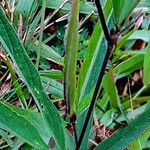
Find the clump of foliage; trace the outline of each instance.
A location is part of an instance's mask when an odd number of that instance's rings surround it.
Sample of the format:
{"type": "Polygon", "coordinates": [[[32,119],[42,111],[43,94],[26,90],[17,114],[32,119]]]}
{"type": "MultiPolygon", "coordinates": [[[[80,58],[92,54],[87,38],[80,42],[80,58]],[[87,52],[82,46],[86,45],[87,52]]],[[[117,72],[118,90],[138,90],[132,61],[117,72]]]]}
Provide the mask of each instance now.
{"type": "Polygon", "coordinates": [[[46,150],[50,149],[73,150],[99,149],[106,150],[122,150],[124,149],[135,150],[150,149],[150,144],[149,138],[150,136],[150,71],[149,67],[150,61],[150,36],[149,0],[94,0],[59,0],[55,1],[51,0],[0,0],[0,6],[0,149],[10,149],[14,150],[21,149],[33,149],[46,150]]]}

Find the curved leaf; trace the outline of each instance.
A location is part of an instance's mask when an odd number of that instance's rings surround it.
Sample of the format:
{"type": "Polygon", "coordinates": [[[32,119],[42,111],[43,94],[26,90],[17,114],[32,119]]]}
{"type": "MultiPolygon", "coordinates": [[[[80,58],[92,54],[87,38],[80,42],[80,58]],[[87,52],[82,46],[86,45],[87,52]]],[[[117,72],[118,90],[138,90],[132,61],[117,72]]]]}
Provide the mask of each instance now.
{"type": "Polygon", "coordinates": [[[134,71],[139,69],[142,68],[144,59],[144,54],[137,54],[133,56],[117,65],[114,69],[114,74],[115,74],[117,79],[122,77],[128,75],[134,71]]]}
{"type": "MultiPolygon", "coordinates": [[[[47,125],[41,114],[32,110],[21,109],[21,108],[15,106],[5,102],[4,104],[12,111],[16,113],[20,116],[24,117],[25,118],[35,127],[39,134],[42,138],[44,141],[45,142],[48,144],[50,137],[52,136],[48,129],[47,125]],[[44,130],[43,128],[44,125],[44,130]]],[[[22,127],[22,126],[20,128],[24,129],[22,127]]]]}
{"type": "Polygon", "coordinates": [[[9,54],[15,65],[18,70],[19,73],[23,79],[32,95],[37,105],[41,111],[49,127],[49,131],[50,129],[54,135],[56,142],[61,148],[61,149],[65,149],[65,146],[64,133],[61,120],[59,114],[57,110],[44,91],[42,85],[40,77],[35,67],[31,61],[24,48],[20,42],[15,32],[2,10],[2,8],[0,8],[0,41],[6,50],[9,54]],[[42,110],[41,106],[42,104],[43,108],[42,110]]]}
{"type": "Polygon", "coordinates": [[[0,122],[10,129],[12,131],[17,134],[17,136],[24,140],[24,141],[28,143],[32,146],[38,149],[48,150],[49,148],[47,144],[43,141],[39,134],[37,130],[29,120],[28,120],[24,117],[20,115],[16,112],[12,110],[4,104],[2,103],[0,103],[0,122]]]}
{"type": "Polygon", "coordinates": [[[119,26],[121,25],[123,21],[127,21],[126,20],[130,14],[137,5],[141,0],[131,0],[133,1],[129,0],[123,0],[119,1],[117,0],[113,0],[113,4],[114,14],[116,22],[119,26]]]}
{"type": "Polygon", "coordinates": [[[110,137],[109,138],[105,140],[97,146],[96,150],[122,150],[126,147],[134,140],[140,136],[144,131],[145,130],[149,127],[150,123],[150,109],[149,109],[144,113],[137,119],[129,123],[128,126],[125,127],[119,130],[110,137]]]}
{"type": "MultiPolygon", "coordinates": [[[[102,28],[101,30],[100,22],[98,21],[94,29],[92,36],[90,40],[85,58],[85,60],[81,68],[79,76],[78,92],[77,99],[79,102],[80,103],[87,94],[91,92],[95,86],[97,81],[98,77],[100,71],[106,54],[106,41],[103,37],[102,28]]],[[[110,19],[111,18],[112,6],[112,2],[110,1],[108,1],[104,9],[104,14],[108,22],[109,19],[109,25],[110,29],[112,27],[112,23],[110,19]]]]}
{"type": "Polygon", "coordinates": [[[103,86],[106,92],[109,96],[110,97],[109,99],[111,108],[112,108],[117,111],[118,110],[120,109],[121,110],[120,98],[119,98],[117,89],[115,83],[113,75],[113,71],[111,68],[107,74],[106,73],[103,79],[103,86]]]}
{"type": "Polygon", "coordinates": [[[72,2],[72,6],[70,22],[69,23],[67,36],[66,43],[66,48],[65,63],[65,70],[64,74],[65,84],[65,91],[64,89],[65,95],[65,99],[68,103],[70,110],[69,109],[70,113],[71,116],[75,114],[76,110],[76,72],[77,54],[78,48],[79,36],[78,29],[79,21],[78,23],[79,7],[79,0],[73,0],[72,2]]]}

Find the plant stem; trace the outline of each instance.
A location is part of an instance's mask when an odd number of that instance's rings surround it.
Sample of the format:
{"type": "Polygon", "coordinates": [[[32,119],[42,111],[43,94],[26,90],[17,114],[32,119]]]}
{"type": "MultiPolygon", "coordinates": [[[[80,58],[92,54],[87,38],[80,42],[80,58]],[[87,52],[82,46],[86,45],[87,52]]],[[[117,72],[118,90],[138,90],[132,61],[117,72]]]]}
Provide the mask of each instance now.
{"type": "Polygon", "coordinates": [[[107,65],[107,63],[109,59],[114,43],[113,44],[112,39],[109,33],[109,31],[107,27],[106,23],[102,9],[102,7],[99,0],[95,0],[96,5],[98,12],[101,23],[102,28],[104,33],[104,35],[107,41],[107,50],[105,58],[103,63],[102,68],[99,74],[98,81],[97,81],[93,96],[88,110],[87,115],[85,119],[85,120],[80,136],[76,146],[76,150],[79,150],[86,131],[87,126],[92,113],[93,109],[94,108],[97,97],[98,91],[99,93],[99,88],[102,81],[103,76],[107,65]]]}

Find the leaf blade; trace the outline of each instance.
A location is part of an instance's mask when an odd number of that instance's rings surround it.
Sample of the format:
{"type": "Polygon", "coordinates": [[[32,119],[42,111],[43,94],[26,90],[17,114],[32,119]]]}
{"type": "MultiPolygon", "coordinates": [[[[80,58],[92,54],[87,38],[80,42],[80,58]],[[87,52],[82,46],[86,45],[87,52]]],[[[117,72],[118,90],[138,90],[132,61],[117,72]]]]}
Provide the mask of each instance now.
{"type": "Polygon", "coordinates": [[[12,131],[16,133],[18,136],[31,145],[36,148],[41,149],[49,149],[47,144],[43,141],[36,129],[26,118],[20,115],[13,111],[8,107],[5,104],[1,103],[0,104],[0,122],[6,126],[12,131]],[[22,128],[23,127],[25,128],[22,128]]]}
{"type": "Polygon", "coordinates": [[[68,109],[70,116],[71,116],[75,115],[76,111],[76,75],[76,71],[77,53],[79,40],[78,27],[79,23],[78,19],[79,11],[79,0],[75,0],[73,1],[72,2],[72,6],[70,22],[69,23],[67,36],[66,43],[66,53],[64,63],[65,61],[65,70],[64,74],[65,84],[65,88],[64,92],[65,99],[68,103],[68,109]]]}
{"type": "Polygon", "coordinates": [[[141,134],[149,127],[150,119],[150,109],[148,110],[142,114],[139,118],[129,123],[128,126],[125,127],[119,130],[110,137],[98,145],[96,149],[97,150],[103,149],[104,150],[121,150],[125,148],[130,143],[141,134]]]}
{"type": "Polygon", "coordinates": [[[17,35],[16,35],[15,31],[10,24],[8,20],[3,12],[1,6],[0,9],[0,41],[8,53],[15,64],[18,71],[21,76],[29,89],[37,105],[42,112],[44,118],[47,123],[49,128],[52,132],[56,141],[61,148],[65,150],[65,146],[64,133],[61,120],[59,114],[57,110],[44,91],[42,85],[40,77],[35,67],[31,61],[24,48],[19,40],[17,35]],[[41,105],[43,106],[43,110],[41,109],[41,105]]]}
{"type": "Polygon", "coordinates": [[[150,57],[150,41],[148,45],[147,44],[146,53],[144,59],[144,85],[148,85],[150,82],[150,70],[149,69],[150,59],[149,55],[150,57]]]}

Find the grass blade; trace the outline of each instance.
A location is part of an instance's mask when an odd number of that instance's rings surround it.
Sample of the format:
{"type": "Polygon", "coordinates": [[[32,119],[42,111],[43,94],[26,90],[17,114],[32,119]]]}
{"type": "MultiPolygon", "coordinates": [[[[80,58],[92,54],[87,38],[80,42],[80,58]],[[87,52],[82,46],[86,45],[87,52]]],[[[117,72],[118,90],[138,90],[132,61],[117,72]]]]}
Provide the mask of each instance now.
{"type": "Polygon", "coordinates": [[[149,127],[150,121],[150,109],[149,109],[144,113],[137,119],[129,123],[128,126],[125,127],[119,130],[110,137],[101,143],[97,146],[96,150],[121,150],[128,146],[131,142],[140,136],[144,131],[145,130],[149,127]]]}
{"type": "Polygon", "coordinates": [[[32,95],[37,105],[41,111],[49,127],[49,131],[50,129],[54,135],[56,142],[61,148],[61,149],[65,149],[65,146],[64,133],[61,120],[59,114],[57,110],[44,91],[42,85],[40,77],[35,67],[31,61],[24,48],[20,42],[17,35],[16,35],[15,31],[10,24],[8,20],[4,14],[2,10],[2,8],[0,8],[0,41],[8,53],[15,64],[18,71],[21,76],[26,84],[32,95]],[[42,104],[43,108],[42,110],[41,106],[42,104]]]}
{"type": "Polygon", "coordinates": [[[67,38],[66,45],[66,53],[64,63],[65,61],[65,70],[64,74],[65,84],[65,99],[68,103],[68,110],[70,114],[70,116],[75,115],[76,109],[76,74],[76,70],[77,54],[79,38],[78,29],[79,22],[78,24],[79,6],[79,0],[74,0],[73,2],[72,0],[72,5],[71,16],[68,28],[67,38]]]}
{"type": "Polygon", "coordinates": [[[40,32],[39,39],[39,44],[37,56],[36,63],[36,65],[37,71],[39,66],[41,56],[42,42],[43,35],[44,25],[44,19],[45,15],[46,1],[44,0],[42,2],[41,16],[40,32]]]}
{"type": "Polygon", "coordinates": [[[2,103],[0,103],[0,122],[6,126],[12,131],[19,137],[32,146],[38,149],[43,149],[47,150],[49,149],[47,144],[43,141],[38,132],[36,128],[24,117],[20,115],[16,112],[13,110],[12,110],[4,104],[2,103]]]}
{"type": "MultiPolygon", "coordinates": [[[[81,68],[79,78],[78,91],[77,95],[78,103],[80,103],[86,95],[92,91],[96,84],[98,77],[98,75],[103,63],[105,55],[106,43],[105,39],[103,37],[102,30],[99,21],[98,21],[95,27],[91,38],[89,43],[86,55],[85,60],[82,67],[81,68]]],[[[104,9],[105,18],[109,20],[111,15],[112,8],[112,4],[111,1],[108,1],[104,9]]],[[[109,23],[110,27],[112,26],[111,20],[109,23]]],[[[91,96],[93,95],[91,92],[91,96]]],[[[91,99],[90,97],[89,99],[91,99]]]]}
{"type": "Polygon", "coordinates": [[[144,85],[148,85],[150,82],[150,71],[149,67],[150,61],[150,41],[148,45],[147,44],[146,53],[144,59],[144,85]]]}
{"type": "Polygon", "coordinates": [[[113,71],[111,68],[107,74],[106,73],[103,79],[103,86],[106,92],[109,96],[110,98],[109,97],[110,101],[110,104],[111,108],[112,108],[117,111],[118,110],[120,109],[121,111],[121,109],[120,105],[121,107],[120,100],[118,94],[117,88],[116,88],[113,75],[113,71]]]}
{"type": "Polygon", "coordinates": [[[131,0],[133,1],[128,0],[124,0],[120,1],[116,0],[113,0],[113,6],[115,17],[115,18],[117,25],[121,26],[120,25],[124,22],[122,21],[126,21],[126,20],[133,10],[141,0],[131,0]]]}

